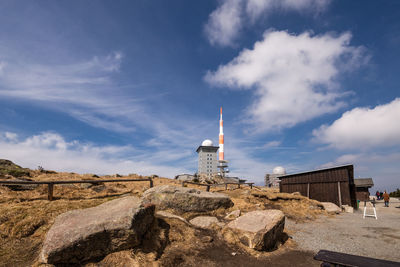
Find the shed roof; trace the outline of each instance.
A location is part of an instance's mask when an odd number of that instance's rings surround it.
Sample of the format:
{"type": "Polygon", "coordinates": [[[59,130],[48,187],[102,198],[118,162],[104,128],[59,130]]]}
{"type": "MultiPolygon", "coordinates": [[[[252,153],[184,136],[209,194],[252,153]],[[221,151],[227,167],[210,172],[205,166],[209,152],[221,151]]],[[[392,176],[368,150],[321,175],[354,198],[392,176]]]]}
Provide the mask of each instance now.
{"type": "Polygon", "coordinates": [[[355,186],[358,187],[370,187],[374,186],[373,179],[371,178],[357,178],[359,179],[354,179],[355,186]]]}

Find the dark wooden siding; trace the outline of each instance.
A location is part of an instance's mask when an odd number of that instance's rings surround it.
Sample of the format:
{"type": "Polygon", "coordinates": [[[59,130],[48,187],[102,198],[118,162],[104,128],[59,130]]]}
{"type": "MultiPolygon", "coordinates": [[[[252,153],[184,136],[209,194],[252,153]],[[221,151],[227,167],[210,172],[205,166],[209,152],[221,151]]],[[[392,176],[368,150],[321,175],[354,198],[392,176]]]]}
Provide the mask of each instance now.
{"type": "Polygon", "coordinates": [[[369,201],[369,197],[370,195],[369,191],[367,187],[357,187],[356,190],[356,199],[362,201],[369,201]]]}
{"type": "Polygon", "coordinates": [[[289,193],[296,192],[300,192],[302,195],[307,196],[307,191],[309,186],[309,198],[324,202],[332,202],[340,206],[338,186],[340,181],[341,203],[355,207],[356,207],[356,200],[352,165],[348,165],[346,166],[336,167],[334,168],[290,175],[279,177],[281,179],[280,186],[280,191],[289,193]]]}

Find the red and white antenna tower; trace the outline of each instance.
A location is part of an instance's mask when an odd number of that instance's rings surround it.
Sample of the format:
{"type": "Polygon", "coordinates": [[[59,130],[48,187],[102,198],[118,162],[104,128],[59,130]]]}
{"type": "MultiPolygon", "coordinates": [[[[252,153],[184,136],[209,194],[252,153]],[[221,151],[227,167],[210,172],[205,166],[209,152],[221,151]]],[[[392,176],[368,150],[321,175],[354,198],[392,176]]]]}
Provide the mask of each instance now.
{"type": "Polygon", "coordinates": [[[224,160],[224,138],[223,127],[222,110],[222,106],[220,109],[220,120],[219,137],[219,160],[222,161],[224,160]]]}

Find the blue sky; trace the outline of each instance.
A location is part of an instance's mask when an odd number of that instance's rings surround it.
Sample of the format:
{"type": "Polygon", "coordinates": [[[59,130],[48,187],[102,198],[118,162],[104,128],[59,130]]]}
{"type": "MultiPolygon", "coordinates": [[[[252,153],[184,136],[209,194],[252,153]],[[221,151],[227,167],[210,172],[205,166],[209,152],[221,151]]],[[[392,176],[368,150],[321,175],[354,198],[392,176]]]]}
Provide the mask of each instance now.
{"type": "Polygon", "coordinates": [[[224,108],[225,156],[233,174],[262,184],[264,174],[281,164],[290,173],[346,164],[355,164],[355,177],[373,177],[377,189],[393,190],[400,185],[400,98],[399,94],[400,42],[400,2],[396,0],[380,1],[281,0],[160,1],[0,1],[0,158],[6,158],[24,166],[34,168],[40,165],[48,169],[105,174],[120,173],[156,174],[169,177],[182,173],[194,173],[197,167],[196,147],[206,138],[218,142],[219,106],[224,108]]]}

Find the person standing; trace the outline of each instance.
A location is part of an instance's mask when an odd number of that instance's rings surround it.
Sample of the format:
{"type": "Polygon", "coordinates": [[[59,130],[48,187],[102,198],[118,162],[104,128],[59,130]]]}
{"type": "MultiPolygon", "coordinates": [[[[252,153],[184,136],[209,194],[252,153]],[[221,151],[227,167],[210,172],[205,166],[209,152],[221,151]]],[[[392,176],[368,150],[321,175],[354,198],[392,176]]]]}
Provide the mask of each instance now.
{"type": "Polygon", "coordinates": [[[385,205],[385,207],[389,207],[389,199],[390,199],[389,195],[385,190],[383,196],[383,197],[385,205]]]}

